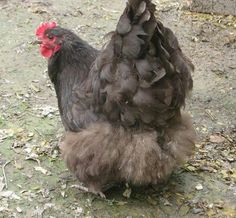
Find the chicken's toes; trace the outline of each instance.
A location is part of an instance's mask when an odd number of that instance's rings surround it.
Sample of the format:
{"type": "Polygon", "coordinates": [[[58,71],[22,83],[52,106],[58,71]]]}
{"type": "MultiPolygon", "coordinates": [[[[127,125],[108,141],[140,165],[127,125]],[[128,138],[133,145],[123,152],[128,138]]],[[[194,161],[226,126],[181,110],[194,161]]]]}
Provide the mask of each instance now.
{"type": "Polygon", "coordinates": [[[98,194],[101,198],[106,199],[106,197],[104,193],[100,192],[98,194]]]}
{"type": "Polygon", "coordinates": [[[97,196],[98,196],[103,199],[106,199],[106,197],[104,193],[102,192],[90,191],[91,193],[97,196]]]}
{"type": "Polygon", "coordinates": [[[93,194],[98,196],[104,199],[106,198],[105,194],[101,191],[100,190],[102,189],[98,188],[100,189],[94,189],[94,187],[91,187],[87,190],[91,193],[93,193],[93,194]]]}

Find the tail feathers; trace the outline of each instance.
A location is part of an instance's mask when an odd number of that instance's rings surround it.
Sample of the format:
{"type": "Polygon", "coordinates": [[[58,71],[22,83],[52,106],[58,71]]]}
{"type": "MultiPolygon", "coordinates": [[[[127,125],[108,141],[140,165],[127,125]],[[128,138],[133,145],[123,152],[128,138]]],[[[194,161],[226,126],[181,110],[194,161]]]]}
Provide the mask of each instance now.
{"type": "Polygon", "coordinates": [[[136,58],[142,55],[143,51],[148,47],[149,42],[156,27],[156,23],[154,15],[155,9],[155,5],[150,2],[152,1],[146,0],[129,0],[125,9],[117,25],[116,31],[117,33],[114,40],[115,42],[115,46],[119,48],[123,48],[124,49],[119,49],[115,48],[115,50],[121,53],[117,55],[122,55],[131,58],[136,58]]]}
{"type": "Polygon", "coordinates": [[[121,127],[113,127],[108,123],[98,123],[91,126],[87,129],[77,133],[68,132],[61,146],[61,150],[64,158],[69,168],[77,177],[80,181],[85,183],[92,190],[101,191],[102,187],[113,182],[130,182],[134,184],[143,185],[151,183],[155,184],[166,179],[176,167],[188,158],[193,152],[195,136],[195,132],[193,128],[189,117],[184,116],[180,122],[174,125],[166,131],[166,137],[167,143],[161,145],[157,143],[158,136],[156,132],[134,132],[131,130],[126,130],[121,127]]]}
{"type": "Polygon", "coordinates": [[[188,93],[193,87],[193,83],[191,75],[194,70],[194,66],[189,59],[185,56],[180,47],[177,39],[174,33],[168,28],[163,26],[162,22],[157,21],[157,26],[152,38],[151,41],[155,47],[156,52],[158,57],[160,57],[162,63],[167,75],[171,76],[175,75],[176,80],[181,81],[181,86],[176,87],[175,93],[182,93],[181,99],[176,99],[178,105],[179,104],[184,105],[185,98],[188,93]]]}
{"type": "Polygon", "coordinates": [[[156,9],[154,8],[156,7],[152,2],[151,0],[128,0],[127,3],[127,4],[132,10],[134,15],[138,16],[142,15],[145,11],[147,9],[152,13],[154,13],[156,9]]]}
{"type": "Polygon", "coordinates": [[[167,62],[170,64],[172,63],[173,65],[171,70],[170,73],[174,73],[175,72],[180,73],[184,71],[181,68],[182,65],[185,69],[185,71],[188,71],[188,74],[191,74],[194,70],[194,66],[188,58],[183,54],[181,49],[180,48],[179,43],[176,36],[175,35],[169,28],[163,26],[163,24],[159,21],[157,21],[157,25],[155,33],[153,36],[152,40],[157,47],[156,51],[157,51],[161,58],[165,62],[169,61],[167,62]],[[178,60],[175,59],[177,58],[178,60]]]}
{"type": "Polygon", "coordinates": [[[132,25],[137,25],[137,24],[141,25],[145,23],[143,22],[149,21],[153,15],[155,11],[155,5],[150,3],[150,1],[136,0],[129,0],[127,3],[126,10],[125,8],[124,12],[120,18],[120,19],[117,25],[117,29],[116,29],[119,34],[124,35],[130,32],[132,28],[132,25]]]}

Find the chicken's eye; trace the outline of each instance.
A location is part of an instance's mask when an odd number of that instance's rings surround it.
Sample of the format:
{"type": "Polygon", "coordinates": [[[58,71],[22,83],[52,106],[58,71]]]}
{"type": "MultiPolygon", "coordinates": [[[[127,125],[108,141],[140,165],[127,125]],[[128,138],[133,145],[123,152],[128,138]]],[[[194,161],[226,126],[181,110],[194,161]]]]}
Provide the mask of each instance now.
{"type": "Polygon", "coordinates": [[[48,39],[52,40],[54,37],[51,35],[47,35],[48,39]]]}

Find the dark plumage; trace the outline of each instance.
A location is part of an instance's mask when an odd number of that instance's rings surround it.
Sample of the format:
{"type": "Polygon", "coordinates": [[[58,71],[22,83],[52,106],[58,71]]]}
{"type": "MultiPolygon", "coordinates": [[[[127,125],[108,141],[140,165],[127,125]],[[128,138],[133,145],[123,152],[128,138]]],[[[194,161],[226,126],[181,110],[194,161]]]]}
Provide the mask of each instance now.
{"type": "Polygon", "coordinates": [[[70,31],[57,27],[47,29],[41,37],[52,38],[41,45],[41,53],[49,58],[48,72],[51,80],[55,85],[61,117],[67,132],[61,146],[62,155],[69,169],[75,174],[77,178],[85,184],[91,192],[100,193],[106,185],[116,182],[129,182],[140,185],[155,184],[166,179],[172,171],[192,154],[194,147],[195,133],[189,115],[180,112],[185,103],[185,99],[193,84],[191,74],[194,68],[191,62],[185,57],[180,48],[177,39],[171,30],[165,27],[154,17],[155,5],[149,0],[128,0],[127,5],[107,46],[100,53],[70,31]]]}
{"type": "Polygon", "coordinates": [[[95,59],[98,54],[98,51],[89,45],[87,43],[70,31],[59,27],[55,27],[57,28],[47,30],[45,34],[52,34],[58,37],[59,41],[62,40],[60,50],[53,56],[49,59],[48,64],[48,73],[50,78],[54,85],[57,94],[58,104],[63,124],[66,130],[74,131],[78,131],[82,128],[86,127],[88,123],[98,121],[98,115],[93,112],[90,107],[92,98],[91,100],[92,93],[91,86],[87,88],[87,84],[91,83],[90,77],[88,79],[88,74],[93,63],[95,59]]]}

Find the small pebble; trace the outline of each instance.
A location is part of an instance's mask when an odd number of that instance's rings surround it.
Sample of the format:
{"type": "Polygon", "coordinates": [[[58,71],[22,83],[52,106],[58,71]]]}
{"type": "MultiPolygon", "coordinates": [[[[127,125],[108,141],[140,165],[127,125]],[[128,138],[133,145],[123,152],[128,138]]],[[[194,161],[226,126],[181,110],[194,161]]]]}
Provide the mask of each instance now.
{"type": "Polygon", "coordinates": [[[209,209],[212,209],[214,205],[213,203],[210,203],[208,206],[209,209]]]}
{"type": "Polygon", "coordinates": [[[190,39],[194,42],[198,42],[200,40],[195,36],[194,36],[190,39]]]}
{"type": "Polygon", "coordinates": [[[212,101],[212,97],[207,97],[206,102],[209,103],[212,101]]]}
{"type": "Polygon", "coordinates": [[[18,213],[22,213],[23,212],[21,208],[20,207],[16,207],[16,209],[18,213]]]}
{"type": "Polygon", "coordinates": [[[234,162],[235,160],[235,159],[231,157],[227,157],[227,160],[230,162],[234,162]]]}
{"type": "Polygon", "coordinates": [[[195,215],[196,214],[203,212],[203,209],[199,208],[193,208],[192,211],[195,215]]]}
{"type": "Polygon", "coordinates": [[[195,188],[197,189],[195,190],[199,190],[198,191],[203,189],[203,188],[202,184],[197,184],[195,188]]]}

